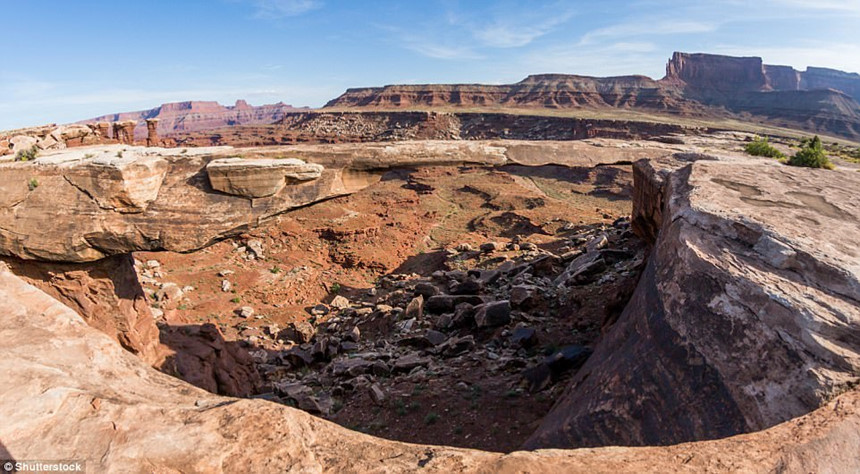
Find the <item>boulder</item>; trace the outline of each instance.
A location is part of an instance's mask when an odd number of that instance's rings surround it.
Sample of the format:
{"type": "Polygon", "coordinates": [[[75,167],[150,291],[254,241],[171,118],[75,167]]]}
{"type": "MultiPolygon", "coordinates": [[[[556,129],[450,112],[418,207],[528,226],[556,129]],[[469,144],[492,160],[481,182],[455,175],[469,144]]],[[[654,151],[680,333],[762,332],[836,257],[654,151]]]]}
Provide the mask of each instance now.
{"type": "Polygon", "coordinates": [[[320,177],[323,169],[321,165],[305,163],[301,160],[288,158],[282,159],[258,159],[224,158],[211,161],[206,167],[208,178],[213,189],[232,195],[253,198],[257,198],[273,196],[291,182],[315,180],[320,177]]]}
{"type": "Polygon", "coordinates": [[[475,307],[475,322],[478,327],[494,327],[506,325],[511,321],[511,307],[510,302],[505,300],[480,305],[475,307]]]}

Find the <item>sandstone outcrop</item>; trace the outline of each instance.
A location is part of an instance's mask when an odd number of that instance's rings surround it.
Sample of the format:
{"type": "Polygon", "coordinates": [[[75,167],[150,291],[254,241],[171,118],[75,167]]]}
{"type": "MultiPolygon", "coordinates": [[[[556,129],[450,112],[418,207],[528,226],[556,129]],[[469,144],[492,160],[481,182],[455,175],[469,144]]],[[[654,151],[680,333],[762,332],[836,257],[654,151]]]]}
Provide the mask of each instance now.
{"type": "Polygon", "coordinates": [[[419,140],[576,140],[594,138],[608,138],[632,140],[662,138],[673,135],[694,135],[709,131],[705,128],[636,120],[614,120],[490,112],[382,111],[330,111],[325,110],[287,114],[282,120],[270,125],[232,127],[208,132],[196,132],[176,140],[183,145],[210,146],[219,145],[252,146],[324,143],[330,144],[419,140]]]}
{"type": "Polygon", "coordinates": [[[462,164],[497,165],[506,163],[505,148],[477,142],[428,142],[346,148],[317,147],[253,148],[241,151],[250,160],[219,162],[213,168],[214,183],[206,167],[213,161],[237,156],[233,148],[166,149],[121,146],[117,145],[75,149],[40,155],[35,161],[1,163],[0,172],[4,179],[0,186],[0,253],[30,260],[77,262],[93,261],[112,255],[144,250],[192,251],[241,232],[285,211],[324,199],[350,193],[380,179],[383,171],[397,167],[462,164]],[[286,160],[264,161],[285,154],[303,159],[307,164],[286,160]],[[283,183],[280,190],[264,197],[257,197],[270,192],[283,183]],[[217,191],[212,185],[223,186],[224,192],[217,191]],[[275,181],[266,185],[264,177],[275,181]]]}
{"type": "Polygon", "coordinates": [[[156,108],[140,111],[109,114],[80,122],[80,123],[111,122],[133,120],[138,124],[134,127],[133,138],[144,139],[149,135],[145,119],[158,119],[156,133],[163,137],[237,125],[246,125],[272,123],[282,118],[285,113],[298,111],[303,109],[280,103],[257,106],[252,106],[240,99],[232,106],[223,106],[213,101],[192,101],[163,104],[156,108]]]}
{"type": "Polygon", "coordinates": [[[316,164],[309,164],[297,159],[256,159],[226,158],[211,161],[206,168],[210,183],[214,189],[228,194],[253,198],[273,196],[289,183],[314,180],[322,176],[323,166],[316,164]]]}
{"type": "Polygon", "coordinates": [[[650,113],[723,119],[731,117],[749,121],[752,113],[757,121],[816,132],[837,134],[854,140],[860,136],[860,75],[833,70],[811,67],[804,71],[796,71],[790,67],[765,65],[759,57],[735,57],[707,54],[695,54],[675,52],[667,64],[665,77],[657,81],[643,76],[606,77],[602,78],[560,74],[533,75],[515,84],[501,85],[456,84],[448,85],[391,85],[373,88],[348,89],[344,94],[326,104],[325,109],[351,109],[384,110],[402,109],[421,110],[445,107],[488,108],[492,113],[505,108],[524,109],[632,109],[650,113]]]}
{"type": "Polygon", "coordinates": [[[852,471],[859,468],[856,453],[860,448],[860,397],[856,391],[847,392],[813,413],[762,432],[716,441],[636,449],[610,448],[516,452],[507,455],[433,446],[425,446],[387,441],[342,428],[292,408],[260,400],[241,400],[216,396],[149,368],[105,335],[85,324],[73,311],[5,270],[0,268],[0,337],[13,343],[0,345],[0,373],[6,383],[0,393],[0,436],[4,457],[14,460],[66,459],[84,462],[89,472],[238,472],[304,471],[325,472],[614,472],[695,472],[852,471]]]}
{"type": "Polygon", "coordinates": [[[21,278],[77,312],[89,325],[108,335],[123,347],[149,364],[158,364],[163,357],[160,353],[159,342],[159,332],[148,303],[136,275],[129,255],[118,255],[97,261],[78,264],[25,261],[8,257],[3,259],[12,271],[21,278]]]}
{"type": "Polygon", "coordinates": [[[629,305],[529,442],[528,447],[671,444],[683,441],[719,438],[764,429],[816,409],[860,381],[860,254],[844,236],[860,233],[860,208],[851,197],[860,184],[857,174],[849,171],[810,171],[758,160],[679,153],[671,162],[637,161],[634,226],[645,238],[656,239],[649,262],[629,305]]]}

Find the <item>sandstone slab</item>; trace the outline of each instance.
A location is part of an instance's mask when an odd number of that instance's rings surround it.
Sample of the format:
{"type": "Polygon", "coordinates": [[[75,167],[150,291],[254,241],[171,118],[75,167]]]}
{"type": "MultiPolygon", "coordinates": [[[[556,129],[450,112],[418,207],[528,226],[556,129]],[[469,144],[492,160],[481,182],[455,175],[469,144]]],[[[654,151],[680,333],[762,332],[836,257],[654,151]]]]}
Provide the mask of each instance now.
{"type": "Polygon", "coordinates": [[[321,165],[309,164],[297,159],[257,159],[225,158],[211,161],[206,167],[210,183],[214,189],[228,194],[253,198],[267,197],[275,194],[290,182],[314,180],[319,178],[323,169],[321,165]]]}

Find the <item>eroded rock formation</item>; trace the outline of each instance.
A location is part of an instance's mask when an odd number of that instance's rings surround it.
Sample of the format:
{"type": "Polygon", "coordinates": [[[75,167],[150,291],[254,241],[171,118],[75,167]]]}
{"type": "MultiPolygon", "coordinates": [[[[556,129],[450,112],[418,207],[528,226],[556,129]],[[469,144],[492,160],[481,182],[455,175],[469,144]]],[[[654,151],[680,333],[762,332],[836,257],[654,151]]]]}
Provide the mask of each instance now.
{"type": "MultiPolygon", "coordinates": [[[[192,251],[239,233],[285,211],[331,197],[353,192],[379,179],[383,170],[409,166],[474,164],[501,165],[510,162],[538,161],[540,154],[524,153],[531,146],[517,142],[445,142],[441,141],[351,146],[309,146],[250,148],[241,151],[248,158],[263,158],[268,160],[218,161],[209,169],[212,160],[235,157],[238,151],[231,148],[164,149],[109,146],[44,154],[33,162],[0,163],[3,181],[0,185],[0,253],[24,259],[71,262],[92,261],[118,254],[144,250],[192,251]],[[270,161],[271,157],[294,157],[307,163],[290,160],[270,161]]],[[[627,153],[582,144],[547,144],[559,156],[574,152],[568,159],[580,159],[590,163],[609,162],[662,152],[655,148],[636,148],[627,153]]]]}
{"type": "Polygon", "coordinates": [[[252,106],[240,99],[232,106],[223,106],[213,101],[195,101],[168,103],[152,109],[140,111],[109,114],[84,121],[80,123],[103,122],[112,122],[133,120],[138,124],[134,129],[133,138],[142,139],[148,137],[148,127],[143,124],[146,119],[159,119],[156,131],[160,136],[167,137],[176,134],[184,134],[230,126],[272,123],[282,118],[286,113],[299,111],[304,109],[281,103],[258,106],[252,106]]]}
{"type": "Polygon", "coordinates": [[[851,197],[860,182],[853,172],[821,172],[738,158],[679,153],[671,162],[641,161],[637,163],[634,224],[642,236],[655,240],[654,250],[630,304],[527,445],[533,447],[670,444],[688,440],[712,439],[763,429],[808,412],[854,386],[860,378],[860,261],[854,245],[841,236],[860,233],[860,209],[851,197]]]}
{"type": "Polygon", "coordinates": [[[532,75],[515,84],[497,85],[455,84],[451,85],[392,85],[374,88],[349,89],[342,95],[326,104],[327,109],[422,109],[446,107],[544,109],[636,109],[644,112],[695,117],[721,118],[734,117],[749,121],[749,113],[759,120],[778,125],[835,134],[855,139],[860,136],[860,75],[833,70],[811,67],[801,72],[789,67],[765,65],[759,57],[735,57],[707,54],[693,54],[676,52],[667,64],[665,77],[659,81],[642,76],[607,77],[603,78],[558,74],[532,75]]]}
{"type": "Polygon", "coordinates": [[[333,425],[296,409],[261,400],[241,400],[216,396],[149,368],[59,302],[0,267],[0,337],[13,343],[0,345],[0,373],[6,383],[0,393],[0,439],[8,456],[14,460],[47,458],[84,460],[89,471],[263,472],[304,470],[326,472],[611,472],[694,472],[853,471],[860,467],[855,453],[860,449],[860,397],[856,391],[847,392],[811,414],[762,432],[715,441],[683,444],[668,447],[555,450],[503,454],[386,441],[333,425]]]}

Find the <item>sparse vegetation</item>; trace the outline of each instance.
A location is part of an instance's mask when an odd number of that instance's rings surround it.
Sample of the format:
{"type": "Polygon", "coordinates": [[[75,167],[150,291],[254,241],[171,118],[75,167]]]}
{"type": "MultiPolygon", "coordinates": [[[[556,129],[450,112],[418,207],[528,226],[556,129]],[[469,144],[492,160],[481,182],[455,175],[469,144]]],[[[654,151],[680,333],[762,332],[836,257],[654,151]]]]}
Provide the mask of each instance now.
{"type": "Polygon", "coordinates": [[[241,298],[237,296],[237,297],[232,298],[230,301],[233,303],[237,304],[241,302],[241,298]]]}
{"type": "Polygon", "coordinates": [[[814,138],[801,140],[801,149],[789,159],[785,160],[786,164],[794,166],[830,169],[835,168],[829,160],[827,156],[824,152],[820,138],[816,135],[814,138]]]}
{"type": "Polygon", "coordinates": [[[37,157],[38,153],[38,149],[36,146],[32,146],[31,148],[23,150],[17,151],[15,158],[16,161],[29,161],[33,160],[37,157]]]}
{"type": "Polygon", "coordinates": [[[770,144],[767,137],[760,137],[756,136],[754,140],[746,144],[744,148],[747,153],[754,156],[761,156],[780,159],[784,159],[786,156],[781,152],[770,144]]]}
{"type": "Polygon", "coordinates": [[[275,266],[269,269],[272,274],[277,274],[281,272],[281,268],[279,266],[275,266]]]}
{"type": "Polygon", "coordinates": [[[95,155],[91,153],[88,153],[84,155],[84,159],[89,159],[94,157],[95,155]]]}
{"type": "Polygon", "coordinates": [[[32,191],[36,189],[39,185],[39,181],[35,178],[31,178],[28,182],[28,187],[30,191],[32,191]]]}
{"type": "Polygon", "coordinates": [[[118,158],[122,158],[123,157],[123,153],[122,151],[118,151],[115,156],[118,158]]]}
{"type": "Polygon", "coordinates": [[[341,285],[338,283],[333,283],[330,288],[332,293],[337,294],[339,293],[341,289],[341,285]]]}
{"type": "Polygon", "coordinates": [[[424,424],[427,425],[433,424],[437,422],[440,418],[440,416],[435,412],[430,412],[425,416],[424,420],[424,424]]]}

